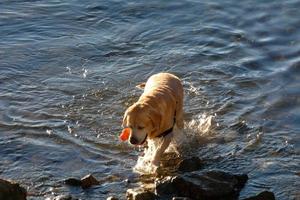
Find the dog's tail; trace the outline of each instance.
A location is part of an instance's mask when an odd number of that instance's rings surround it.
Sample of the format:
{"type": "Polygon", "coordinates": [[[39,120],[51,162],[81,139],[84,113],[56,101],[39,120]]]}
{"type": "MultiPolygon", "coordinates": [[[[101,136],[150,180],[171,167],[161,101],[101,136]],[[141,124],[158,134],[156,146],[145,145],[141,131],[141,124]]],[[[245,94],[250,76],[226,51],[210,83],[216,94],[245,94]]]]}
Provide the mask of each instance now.
{"type": "Polygon", "coordinates": [[[145,87],[146,83],[145,82],[137,85],[136,84],[136,88],[143,90],[145,87]]]}

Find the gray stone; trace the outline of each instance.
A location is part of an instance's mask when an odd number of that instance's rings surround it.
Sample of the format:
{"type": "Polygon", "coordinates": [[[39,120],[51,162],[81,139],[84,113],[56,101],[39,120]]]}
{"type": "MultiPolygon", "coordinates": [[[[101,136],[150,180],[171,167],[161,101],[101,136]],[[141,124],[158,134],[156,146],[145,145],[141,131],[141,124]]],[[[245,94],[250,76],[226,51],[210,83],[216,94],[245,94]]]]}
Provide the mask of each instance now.
{"type": "Polygon", "coordinates": [[[1,179],[0,180],[0,200],[26,200],[26,196],[27,194],[26,190],[17,183],[1,179]]]}
{"type": "Polygon", "coordinates": [[[127,200],[154,200],[156,199],[156,195],[152,192],[148,190],[146,190],[142,188],[135,188],[133,189],[128,189],[126,193],[127,200]]]}
{"type": "Polygon", "coordinates": [[[240,191],[248,179],[248,175],[234,175],[229,173],[218,171],[209,171],[205,172],[193,172],[171,177],[166,177],[161,180],[155,182],[155,191],[157,195],[162,196],[174,196],[187,197],[191,198],[195,200],[219,200],[236,199],[240,191]]]}
{"type": "Polygon", "coordinates": [[[274,193],[268,191],[264,191],[260,193],[255,196],[244,199],[245,200],[275,200],[275,196],[274,193]]]}

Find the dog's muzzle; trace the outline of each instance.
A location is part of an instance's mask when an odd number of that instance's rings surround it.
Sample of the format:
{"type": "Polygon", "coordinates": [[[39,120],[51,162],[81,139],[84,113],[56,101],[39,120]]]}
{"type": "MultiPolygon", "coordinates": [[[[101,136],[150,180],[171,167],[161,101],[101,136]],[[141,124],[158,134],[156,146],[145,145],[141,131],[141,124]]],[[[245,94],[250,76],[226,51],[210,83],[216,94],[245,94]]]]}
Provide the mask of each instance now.
{"type": "Polygon", "coordinates": [[[146,135],[142,142],[140,144],[139,141],[134,137],[130,137],[129,142],[133,145],[143,145],[144,144],[146,140],[148,135],[146,133],[146,135]]]}

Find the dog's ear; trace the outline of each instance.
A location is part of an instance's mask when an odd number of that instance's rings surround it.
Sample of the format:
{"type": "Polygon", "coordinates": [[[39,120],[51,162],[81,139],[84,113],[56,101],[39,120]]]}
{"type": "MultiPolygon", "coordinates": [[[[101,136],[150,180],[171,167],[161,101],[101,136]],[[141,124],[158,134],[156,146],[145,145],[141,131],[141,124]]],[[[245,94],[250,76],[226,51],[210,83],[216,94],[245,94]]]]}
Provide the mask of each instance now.
{"type": "Polygon", "coordinates": [[[155,136],[159,130],[160,129],[160,125],[162,116],[161,113],[154,109],[150,109],[149,112],[149,117],[151,121],[153,128],[153,129],[150,134],[150,138],[155,136]]]}

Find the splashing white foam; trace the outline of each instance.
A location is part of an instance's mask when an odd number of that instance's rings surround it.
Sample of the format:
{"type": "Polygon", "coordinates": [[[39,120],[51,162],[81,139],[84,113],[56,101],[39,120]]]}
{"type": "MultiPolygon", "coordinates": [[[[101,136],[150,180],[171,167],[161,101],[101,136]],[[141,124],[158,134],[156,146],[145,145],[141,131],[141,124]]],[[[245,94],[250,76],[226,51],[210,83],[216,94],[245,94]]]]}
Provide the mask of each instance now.
{"type": "Polygon", "coordinates": [[[148,140],[148,147],[146,148],[144,148],[144,154],[143,156],[139,156],[136,164],[134,168],[134,171],[141,174],[151,174],[156,172],[157,166],[154,166],[151,162],[154,156],[154,154],[157,150],[162,141],[162,139],[160,138],[156,138],[152,140],[148,140]]]}
{"type": "MultiPolygon", "coordinates": [[[[199,140],[204,137],[210,135],[212,131],[211,131],[214,124],[214,116],[210,115],[202,114],[191,120],[185,123],[185,126],[183,130],[178,129],[176,126],[174,127],[172,140],[169,146],[165,152],[174,152],[181,156],[187,155],[194,147],[199,145],[199,140]]],[[[134,168],[134,171],[140,174],[152,174],[156,172],[158,166],[154,166],[151,162],[155,153],[160,145],[162,144],[162,138],[156,138],[152,140],[148,140],[148,147],[144,148],[144,152],[143,156],[139,156],[136,164],[134,168]]]]}
{"type": "Polygon", "coordinates": [[[202,114],[193,119],[185,124],[185,129],[189,131],[189,132],[193,132],[195,134],[205,135],[210,134],[210,131],[214,123],[214,116],[212,115],[202,114]]]}

